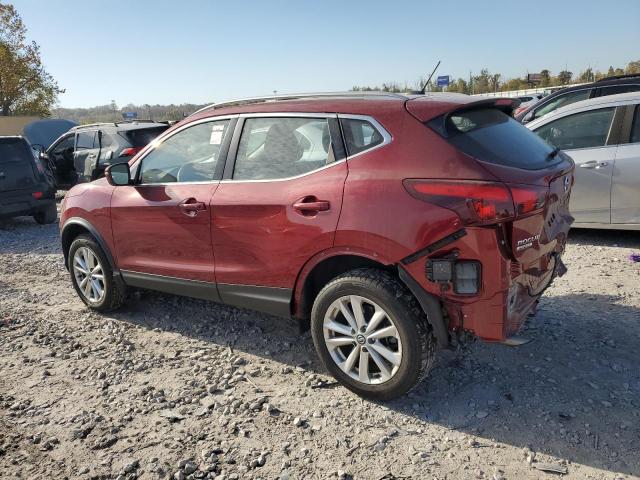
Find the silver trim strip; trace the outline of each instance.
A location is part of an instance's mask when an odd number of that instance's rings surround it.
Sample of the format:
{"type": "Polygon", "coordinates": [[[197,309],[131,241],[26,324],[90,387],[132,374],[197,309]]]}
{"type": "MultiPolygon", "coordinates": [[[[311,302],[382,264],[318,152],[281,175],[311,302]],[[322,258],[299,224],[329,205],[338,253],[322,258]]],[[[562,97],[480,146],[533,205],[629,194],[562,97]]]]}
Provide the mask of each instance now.
{"type": "Polygon", "coordinates": [[[266,179],[244,180],[235,180],[231,179],[221,180],[220,183],[230,184],[245,183],[261,183],[276,182],[287,181],[296,179],[304,177],[315,173],[335,166],[346,162],[346,159],[342,159],[305,173],[290,177],[273,179],[266,179]]]}
{"type": "Polygon", "coordinates": [[[323,92],[309,93],[287,94],[252,97],[211,104],[204,107],[191,114],[190,116],[195,115],[205,110],[237,105],[237,106],[255,103],[270,102],[308,98],[352,97],[356,98],[361,97],[388,97],[406,100],[410,97],[397,93],[376,91],[365,92],[361,91],[350,91],[348,92],[323,92]]]}

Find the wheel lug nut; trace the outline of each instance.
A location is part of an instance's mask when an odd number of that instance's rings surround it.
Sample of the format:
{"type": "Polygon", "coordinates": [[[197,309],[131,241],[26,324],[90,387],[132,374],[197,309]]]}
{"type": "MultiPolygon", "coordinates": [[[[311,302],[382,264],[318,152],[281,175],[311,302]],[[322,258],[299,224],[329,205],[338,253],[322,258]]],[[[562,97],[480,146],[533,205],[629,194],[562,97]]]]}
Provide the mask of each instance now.
{"type": "Polygon", "coordinates": [[[355,335],[356,331],[353,329],[351,329],[351,335],[355,335]]]}
{"type": "Polygon", "coordinates": [[[365,326],[361,326],[363,327],[360,327],[360,332],[363,333],[366,331],[366,327],[365,326]]]}
{"type": "Polygon", "coordinates": [[[362,347],[362,351],[365,352],[367,352],[368,351],[366,347],[362,347]]]}
{"type": "Polygon", "coordinates": [[[376,340],[374,339],[376,338],[369,338],[368,341],[369,344],[374,344],[376,340]]]}

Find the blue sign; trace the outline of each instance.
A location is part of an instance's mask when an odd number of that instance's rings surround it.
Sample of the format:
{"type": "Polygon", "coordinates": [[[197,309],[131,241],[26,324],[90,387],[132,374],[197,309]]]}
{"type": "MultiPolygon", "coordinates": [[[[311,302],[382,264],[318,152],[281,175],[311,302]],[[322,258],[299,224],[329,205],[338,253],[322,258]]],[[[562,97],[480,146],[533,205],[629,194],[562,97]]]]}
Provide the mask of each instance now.
{"type": "Polygon", "coordinates": [[[443,87],[448,86],[450,82],[450,78],[449,75],[444,75],[446,76],[438,76],[437,79],[437,86],[439,87],[443,87]]]}
{"type": "Polygon", "coordinates": [[[122,115],[123,119],[127,120],[131,120],[136,119],[138,115],[137,112],[123,112],[122,115]]]}

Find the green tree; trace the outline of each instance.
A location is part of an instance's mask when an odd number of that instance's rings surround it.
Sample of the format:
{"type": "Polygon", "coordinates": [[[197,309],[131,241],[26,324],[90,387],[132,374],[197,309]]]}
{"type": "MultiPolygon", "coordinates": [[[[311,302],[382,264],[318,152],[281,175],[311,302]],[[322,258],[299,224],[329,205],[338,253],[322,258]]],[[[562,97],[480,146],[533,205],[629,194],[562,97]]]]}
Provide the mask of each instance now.
{"type": "Polygon", "coordinates": [[[571,81],[573,74],[572,72],[565,70],[564,70],[560,72],[559,73],[557,77],[558,81],[561,85],[565,85],[571,82],[571,81]]]}
{"type": "Polygon", "coordinates": [[[0,115],[27,114],[46,116],[50,115],[50,108],[54,105],[58,95],[63,92],[51,75],[45,71],[40,55],[40,47],[34,42],[29,43],[26,39],[26,27],[13,5],[0,3],[0,115]]]}
{"type": "Polygon", "coordinates": [[[591,82],[595,80],[595,76],[591,67],[589,67],[579,75],[578,80],[580,82],[584,83],[591,82]]]}
{"type": "Polygon", "coordinates": [[[551,85],[551,72],[547,69],[543,69],[540,73],[541,80],[540,85],[540,87],[547,87],[551,85]]]}
{"type": "Polygon", "coordinates": [[[640,60],[636,60],[638,61],[633,61],[628,63],[626,68],[625,69],[624,73],[629,74],[639,74],[640,72],[640,60]]]}

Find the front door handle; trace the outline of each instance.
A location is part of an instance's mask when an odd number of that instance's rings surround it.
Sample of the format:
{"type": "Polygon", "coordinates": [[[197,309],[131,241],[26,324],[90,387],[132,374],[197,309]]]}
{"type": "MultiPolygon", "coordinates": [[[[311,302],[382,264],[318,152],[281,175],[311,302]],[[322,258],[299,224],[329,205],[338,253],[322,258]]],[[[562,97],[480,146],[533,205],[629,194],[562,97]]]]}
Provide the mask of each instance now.
{"type": "Polygon", "coordinates": [[[184,200],[178,205],[182,213],[190,217],[194,217],[198,215],[199,212],[206,210],[206,206],[205,203],[198,201],[194,198],[189,198],[184,200]]]}
{"type": "Polygon", "coordinates": [[[580,164],[579,166],[580,168],[591,169],[599,169],[599,168],[608,166],[608,162],[606,161],[598,161],[592,160],[594,161],[590,161],[580,164]]]}
{"type": "Polygon", "coordinates": [[[311,216],[316,214],[321,211],[326,211],[330,210],[330,202],[323,200],[319,200],[314,196],[307,196],[300,199],[293,204],[293,208],[300,213],[307,216],[311,216]]]}

